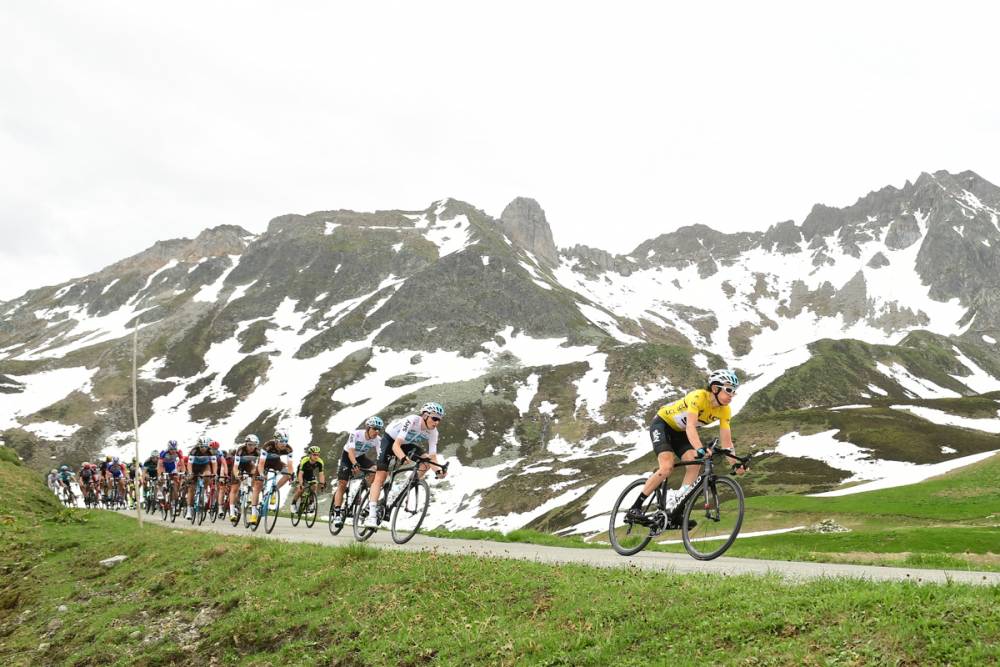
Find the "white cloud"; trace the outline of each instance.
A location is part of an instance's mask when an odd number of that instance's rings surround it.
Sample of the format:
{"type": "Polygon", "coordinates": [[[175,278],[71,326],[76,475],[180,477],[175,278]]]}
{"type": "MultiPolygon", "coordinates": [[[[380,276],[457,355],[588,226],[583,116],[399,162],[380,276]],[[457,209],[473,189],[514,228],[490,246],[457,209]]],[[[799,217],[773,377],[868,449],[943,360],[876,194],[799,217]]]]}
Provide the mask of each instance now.
{"type": "Polygon", "coordinates": [[[6,276],[0,299],[9,299],[41,281],[50,284],[97,269],[168,236],[192,236],[205,227],[232,222],[257,232],[275,215],[341,207],[363,210],[422,207],[447,195],[465,199],[497,216],[514,195],[534,196],[547,210],[558,245],[582,242],[621,252],[658,233],[698,221],[723,230],[761,229],[778,220],[803,218],[814,202],[843,206],[872,189],[914,178],[924,169],[975,170],[990,180],[1000,180],[997,92],[989,86],[997,8],[974,3],[842,3],[821,9],[810,3],[716,3],[709,5],[508,2],[490,7],[459,2],[366,4],[201,2],[193,5],[118,2],[22,2],[0,8],[0,82],[6,102],[0,112],[0,230],[6,276]]]}

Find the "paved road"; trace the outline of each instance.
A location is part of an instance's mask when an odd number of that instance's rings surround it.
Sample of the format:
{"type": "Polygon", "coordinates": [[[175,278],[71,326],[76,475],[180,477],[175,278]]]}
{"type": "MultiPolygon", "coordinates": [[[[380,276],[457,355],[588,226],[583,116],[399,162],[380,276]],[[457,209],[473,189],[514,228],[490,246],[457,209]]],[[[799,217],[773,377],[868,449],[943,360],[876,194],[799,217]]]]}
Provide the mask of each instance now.
{"type": "MultiPolygon", "coordinates": [[[[920,583],[944,583],[951,582],[981,585],[1000,585],[1000,572],[989,572],[868,566],[843,564],[764,560],[724,557],[708,562],[698,561],[687,555],[658,552],[643,552],[631,557],[622,557],[611,550],[544,546],[529,544],[440,538],[418,535],[405,545],[394,545],[387,529],[382,529],[365,543],[375,547],[411,551],[436,551],[442,553],[499,557],[555,564],[572,563],[601,567],[628,567],[676,573],[698,572],[725,575],[763,575],[776,574],[793,581],[838,577],[865,579],[876,581],[910,581],[920,583]]],[[[319,519],[311,530],[302,523],[295,528],[283,514],[270,536],[261,528],[253,534],[241,526],[234,528],[225,520],[193,527],[181,517],[173,524],[163,522],[158,518],[143,517],[145,524],[160,527],[209,531],[222,534],[328,545],[347,545],[355,542],[349,522],[339,536],[332,536],[328,531],[326,522],[319,519]]],[[[134,518],[135,512],[122,512],[134,518]]]]}

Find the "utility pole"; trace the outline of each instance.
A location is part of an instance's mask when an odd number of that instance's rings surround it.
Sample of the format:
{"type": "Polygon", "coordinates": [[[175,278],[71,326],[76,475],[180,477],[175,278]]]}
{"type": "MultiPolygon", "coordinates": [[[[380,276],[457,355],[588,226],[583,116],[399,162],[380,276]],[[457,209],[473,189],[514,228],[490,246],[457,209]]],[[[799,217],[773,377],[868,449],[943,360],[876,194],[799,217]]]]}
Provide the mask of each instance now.
{"type": "Polygon", "coordinates": [[[132,394],[135,452],[135,463],[137,467],[135,477],[135,483],[134,494],[136,501],[136,506],[137,516],[140,528],[143,526],[143,520],[141,508],[140,483],[141,476],[138,469],[139,463],[139,445],[138,426],[137,403],[137,335],[139,318],[137,317],[134,325],[133,334],[132,394]]]}

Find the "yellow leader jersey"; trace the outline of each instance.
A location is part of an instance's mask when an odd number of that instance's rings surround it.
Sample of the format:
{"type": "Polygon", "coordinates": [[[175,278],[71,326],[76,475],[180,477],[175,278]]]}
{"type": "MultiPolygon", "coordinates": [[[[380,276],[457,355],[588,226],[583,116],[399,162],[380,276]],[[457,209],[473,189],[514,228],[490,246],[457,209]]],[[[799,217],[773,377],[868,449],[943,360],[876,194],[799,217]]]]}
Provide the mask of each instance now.
{"type": "Polygon", "coordinates": [[[730,429],[731,410],[729,406],[713,406],[712,397],[708,390],[700,389],[691,392],[681,399],[673,403],[663,406],[657,411],[657,415],[676,431],[685,431],[689,412],[697,412],[698,427],[709,425],[718,419],[721,428],[730,429]]]}

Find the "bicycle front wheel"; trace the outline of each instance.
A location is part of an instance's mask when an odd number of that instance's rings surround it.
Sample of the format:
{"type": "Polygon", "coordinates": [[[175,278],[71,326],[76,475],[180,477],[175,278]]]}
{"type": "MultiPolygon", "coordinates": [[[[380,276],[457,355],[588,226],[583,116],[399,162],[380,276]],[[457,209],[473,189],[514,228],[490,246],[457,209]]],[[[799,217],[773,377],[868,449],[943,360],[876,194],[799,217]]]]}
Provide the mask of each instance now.
{"type": "Polygon", "coordinates": [[[280,502],[280,490],[275,487],[266,502],[261,504],[266,506],[261,512],[266,512],[264,519],[266,533],[270,534],[274,529],[279,514],[280,502]]]}
{"type": "Polygon", "coordinates": [[[694,495],[690,497],[684,508],[681,530],[685,548],[692,557],[699,560],[712,560],[722,555],[733,543],[737,537],[741,527],[745,509],[743,491],[736,481],[728,477],[718,477],[713,480],[705,480],[694,495]],[[691,522],[696,522],[696,526],[692,527],[691,522]]]}
{"type": "MultiPolygon", "coordinates": [[[[641,493],[646,482],[644,478],[633,482],[623,490],[613,507],[609,522],[609,540],[614,550],[621,555],[626,556],[634,555],[646,547],[652,538],[652,532],[650,528],[635,521],[628,516],[628,512],[641,493]]],[[[648,517],[653,510],[653,506],[656,493],[652,493],[648,498],[642,512],[648,517]]]]}
{"type": "Polygon", "coordinates": [[[419,480],[407,486],[397,497],[393,503],[391,517],[391,535],[394,542],[398,544],[403,544],[409,541],[419,529],[426,515],[429,506],[430,492],[428,484],[425,480],[419,480]]]}
{"type": "Polygon", "coordinates": [[[375,528],[365,528],[363,524],[368,515],[369,507],[369,489],[365,488],[356,498],[353,515],[353,533],[356,540],[362,543],[375,533],[375,528]]]}

